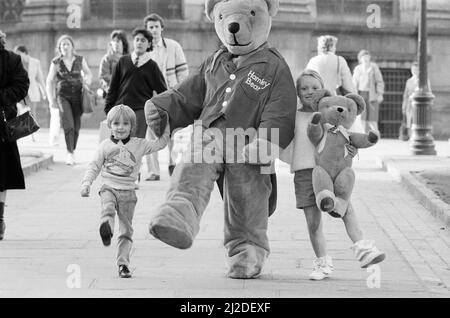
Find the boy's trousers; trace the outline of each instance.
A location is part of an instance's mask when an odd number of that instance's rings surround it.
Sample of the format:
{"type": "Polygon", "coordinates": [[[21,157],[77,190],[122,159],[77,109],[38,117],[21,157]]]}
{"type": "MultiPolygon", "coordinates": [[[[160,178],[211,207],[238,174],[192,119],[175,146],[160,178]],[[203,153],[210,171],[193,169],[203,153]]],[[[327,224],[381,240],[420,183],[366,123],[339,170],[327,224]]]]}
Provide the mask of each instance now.
{"type": "Polygon", "coordinates": [[[108,221],[111,227],[111,230],[114,231],[114,224],[115,214],[117,213],[119,224],[118,250],[117,255],[117,265],[124,265],[129,266],[133,240],[132,242],[133,231],[132,222],[137,201],[135,190],[122,190],[114,189],[105,185],[103,185],[99,193],[101,198],[102,208],[101,219],[101,223],[108,221]]]}

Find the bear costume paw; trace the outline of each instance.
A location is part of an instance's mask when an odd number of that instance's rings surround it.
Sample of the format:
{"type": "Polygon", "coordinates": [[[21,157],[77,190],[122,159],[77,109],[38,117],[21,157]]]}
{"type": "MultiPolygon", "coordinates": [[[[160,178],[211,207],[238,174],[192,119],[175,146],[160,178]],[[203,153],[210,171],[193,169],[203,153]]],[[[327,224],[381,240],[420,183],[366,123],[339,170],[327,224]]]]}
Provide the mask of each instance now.
{"type": "Polygon", "coordinates": [[[195,226],[194,224],[190,225],[182,216],[180,213],[168,206],[163,206],[160,210],[157,216],[152,219],[149,225],[149,232],[156,238],[169,245],[181,249],[187,249],[192,246],[196,231],[193,227],[195,226]]]}
{"type": "Polygon", "coordinates": [[[257,278],[260,276],[263,266],[268,255],[268,252],[260,247],[250,244],[242,244],[237,247],[232,251],[237,253],[232,256],[229,256],[228,261],[229,267],[227,277],[235,279],[252,279],[257,278]]]}

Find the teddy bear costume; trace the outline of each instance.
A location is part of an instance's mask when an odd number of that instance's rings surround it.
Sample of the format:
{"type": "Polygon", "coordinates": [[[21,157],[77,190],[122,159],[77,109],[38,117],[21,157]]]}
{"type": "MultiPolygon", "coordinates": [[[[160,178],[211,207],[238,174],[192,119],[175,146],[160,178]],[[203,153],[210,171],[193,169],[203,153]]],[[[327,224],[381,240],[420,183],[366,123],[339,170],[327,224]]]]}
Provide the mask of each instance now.
{"type": "Polygon", "coordinates": [[[199,223],[219,174],[224,171],[224,203],[225,217],[224,242],[228,255],[228,276],[232,278],[253,278],[259,275],[269,252],[267,232],[269,207],[268,202],[272,187],[269,171],[263,172],[262,165],[269,165],[273,157],[264,159],[260,156],[252,161],[251,153],[268,144],[284,148],[289,144],[294,135],[296,104],[296,92],[292,76],[288,66],[280,54],[274,49],[269,47],[266,41],[271,27],[271,18],[278,12],[279,0],[206,0],[206,15],[215,22],[216,31],[224,46],[204,61],[197,71],[175,88],[153,98],[145,106],[147,122],[159,137],[163,133],[167,115],[171,132],[194,123],[194,131],[189,152],[175,168],[165,202],[158,208],[149,225],[150,234],[168,244],[181,249],[189,248],[199,231],[199,223]],[[228,129],[245,131],[252,128],[256,133],[247,138],[245,145],[233,144],[230,149],[229,138],[217,138],[228,134],[228,129]],[[205,148],[210,150],[215,162],[197,161],[194,156],[205,152],[205,148]],[[275,128],[278,136],[271,133],[275,128]]]}

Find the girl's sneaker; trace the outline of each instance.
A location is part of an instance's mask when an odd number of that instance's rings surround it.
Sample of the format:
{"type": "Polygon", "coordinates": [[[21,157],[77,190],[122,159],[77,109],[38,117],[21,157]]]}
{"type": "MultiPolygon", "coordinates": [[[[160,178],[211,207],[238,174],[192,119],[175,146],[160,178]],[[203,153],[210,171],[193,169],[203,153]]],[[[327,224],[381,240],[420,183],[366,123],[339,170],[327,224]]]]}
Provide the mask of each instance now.
{"type": "Polygon", "coordinates": [[[71,165],[71,166],[75,164],[75,159],[73,153],[68,153],[66,159],[66,165],[71,165]]]}
{"type": "Polygon", "coordinates": [[[322,280],[326,278],[331,274],[333,270],[332,259],[330,256],[324,256],[313,261],[313,265],[314,267],[312,272],[309,276],[311,280],[322,280]]]}
{"type": "Polygon", "coordinates": [[[360,240],[354,244],[351,248],[353,250],[355,257],[361,264],[361,268],[366,268],[372,265],[382,262],[385,258],[385,253],[381,252],[374,246],[374,241],[368,240],[360,240]]]}

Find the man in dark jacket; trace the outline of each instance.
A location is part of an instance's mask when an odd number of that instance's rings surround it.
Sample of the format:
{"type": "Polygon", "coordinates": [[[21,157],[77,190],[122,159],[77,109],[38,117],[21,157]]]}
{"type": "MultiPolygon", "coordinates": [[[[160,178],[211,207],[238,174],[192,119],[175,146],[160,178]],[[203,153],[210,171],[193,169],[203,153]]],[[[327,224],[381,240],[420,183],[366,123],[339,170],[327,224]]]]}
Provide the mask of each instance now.
{"type": "Polygon", "coordinates": [[[27,96],[29,85],[29,80],[28,75],[22,65],[20,56],[13,53],[5,49],[5,34],[0,31],[0,240],[3,240],[5,229],[4,214],[4,210],[6,198],[6,191],[10,189],[24,189],[25,187],[23,172],[20,161],[20,157],[16,142],[10,142],[5,139],[5,122],[17,116],[17,111],[16,104],[27,96]]]}

